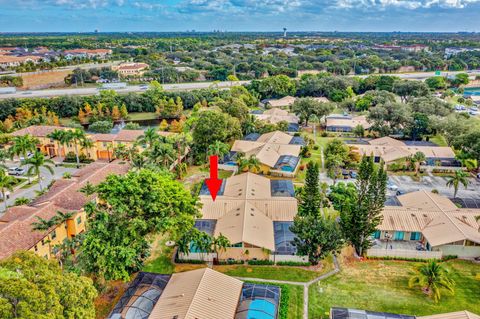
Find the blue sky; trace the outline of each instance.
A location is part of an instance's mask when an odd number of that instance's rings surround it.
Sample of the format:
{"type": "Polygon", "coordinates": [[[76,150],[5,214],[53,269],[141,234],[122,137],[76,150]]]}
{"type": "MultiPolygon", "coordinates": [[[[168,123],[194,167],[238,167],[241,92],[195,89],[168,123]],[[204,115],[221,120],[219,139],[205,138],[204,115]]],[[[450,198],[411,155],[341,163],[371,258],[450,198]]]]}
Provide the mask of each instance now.
{"type": "Polygon", "coordinates": [[[23,31],[92,31],[96,29],[103,31],[181,31],[189,30],[208,31],[215,29],[231,31],[280,31],[284,26],[290,30],[307,31],[480,31],[480,0],[0,0],[0,32],[23,31]]]}

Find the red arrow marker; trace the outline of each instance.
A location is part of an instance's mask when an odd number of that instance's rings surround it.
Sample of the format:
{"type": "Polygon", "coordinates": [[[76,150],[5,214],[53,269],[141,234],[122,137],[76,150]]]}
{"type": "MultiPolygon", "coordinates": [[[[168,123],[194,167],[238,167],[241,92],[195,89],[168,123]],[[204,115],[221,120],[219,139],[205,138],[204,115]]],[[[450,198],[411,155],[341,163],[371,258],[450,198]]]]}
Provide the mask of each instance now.
{"type": "Polygon", "coordinates": [[[210,178],[206,180],[206,184],[209,190],[213,200],[214,202],[219,191],[220,189],[222,184],[222,180],[218,179],[218,156],[216,155],[212,155],[214,156],[210,156],[210,178]]]}

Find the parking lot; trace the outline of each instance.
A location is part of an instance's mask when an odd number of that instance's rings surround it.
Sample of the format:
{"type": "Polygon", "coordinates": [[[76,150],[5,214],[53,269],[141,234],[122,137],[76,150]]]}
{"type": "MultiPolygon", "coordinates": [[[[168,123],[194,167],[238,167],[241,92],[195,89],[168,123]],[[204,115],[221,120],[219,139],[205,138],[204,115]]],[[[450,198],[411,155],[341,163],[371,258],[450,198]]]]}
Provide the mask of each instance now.
{"type": "MultiPolygon", "coordinates": [[[[453,196],[454,189],[446,186],[447,181],[447,177],[431,176],[423,176],[419,182],[415,181],[409,176],[390,176],[390,181],[397,186],[400,191],[408,193],[413,191],[424,190],[430,191],[435,189],[442,195],[452,198],[453,196]]],[[[461,198],[476,199],[480,199],[480,181],[470,177],[470,182],[466,190],[463,185],[460,185],[458,190],[457,197],[461,198]]]]}

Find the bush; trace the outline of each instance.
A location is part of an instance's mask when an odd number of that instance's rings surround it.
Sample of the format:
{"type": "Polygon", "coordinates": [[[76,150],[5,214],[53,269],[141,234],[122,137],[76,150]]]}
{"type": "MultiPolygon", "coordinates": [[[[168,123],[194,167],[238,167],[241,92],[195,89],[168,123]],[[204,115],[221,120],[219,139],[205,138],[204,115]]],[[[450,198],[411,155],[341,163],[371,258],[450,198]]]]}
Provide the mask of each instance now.
{"type": "MultiPolygon", "coordinates": [[[[392,257],[386,256],[382,257],[378,256],[369,256],[366,258],[373,260],[395,260],[402,261],[421,262],[427,262],[432,259],[418,258],[396,257],[392,257]]],[[[459,258],[455,255],[446,255],[441,258],[441,261],[446,261],[459,258]]]]}
{"type": "Polygon", "coordinates": [[[279,319],[287,319],[288,317],[288,313],[290,301],[290,287],[286,286],[287,285],[276,284],[276,286],[279,286],[281,290],[280,302],[279,311],[279,319]]]}
{"type": "Polygon", "coordinates": [[[206,261],[191,259],[177,259],[176,258],[175,263],[182,264],[204,264],[205,262],[206,261]]]}
{"type": "Polygon", "coordinates": [[[139,124],[135,122],[130,122],[126,124],[124,128],[128,130],[141,130],[141,128],[139,124]]]}
{"type": "Polygon", "coordinates": [[[312,265],[308,262],[304,262],[286,261],[280,261],[275,264],[278,266],[291,266],[304,267],[312,265]]]}
{"type": "Polygon", "coordinates": [[[110,133],[113,127],[113,123],[110,121],[98,121],[89,125],[89,130],[95,133],[110,133]]]}
{"type": "Polygon", "coordinates": [[[314,145],[313,148],[314,150],[318,150],[319,148],[319,146],[318,145],[314,145]]]}
{"type": "MultiPolygon", "coordinates": [[[[64,162],[69,163],[76,163],[76,156],[74,152],[69,152],[65,157],[64,162]]],[[[80,163],[88,163],[86,164],[93,162],[93,160],[87,157],[85,154],[81,153],[79,156],[80,163]]]]}
{"type": "Polygon", "coordinates": [[[274,262],[269,260],[249,260],[248,263],[250,265],[274,265],[274,262]]]}
{"type": "Polygon", "coordinates": [[[321,136],[322,137],[328,137],[328,132],[326,131],[322,131],[321,136]]]}
{"type": "Polygon", "coordinates": [[[30,203],[31,200],[29,198],[23,197],[20,197],[16,198],[14,202],[14,206],[26,205],[26,204],[30,203]]]}
{"type": "Polygon", "coordinates": [[[244,261],[242,260],[224,260],[222,261],[218,261],[218,265],[229,265],[244,264],[244,261]]]}

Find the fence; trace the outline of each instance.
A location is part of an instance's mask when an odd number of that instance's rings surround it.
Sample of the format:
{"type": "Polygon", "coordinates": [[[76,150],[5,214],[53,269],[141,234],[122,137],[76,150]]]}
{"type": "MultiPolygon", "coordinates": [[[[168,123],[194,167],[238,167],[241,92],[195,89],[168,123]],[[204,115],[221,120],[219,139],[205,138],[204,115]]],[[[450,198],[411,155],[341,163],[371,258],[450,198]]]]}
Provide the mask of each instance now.
{"type": "Polygon", "coordinates": [[[442,259],[442,251],[421,251],[413,250],[391,249],[376,249],[374,248],[367,251],[367,256],[376,257],[386,257],[407,258],[430,259],[442,259]]]}

